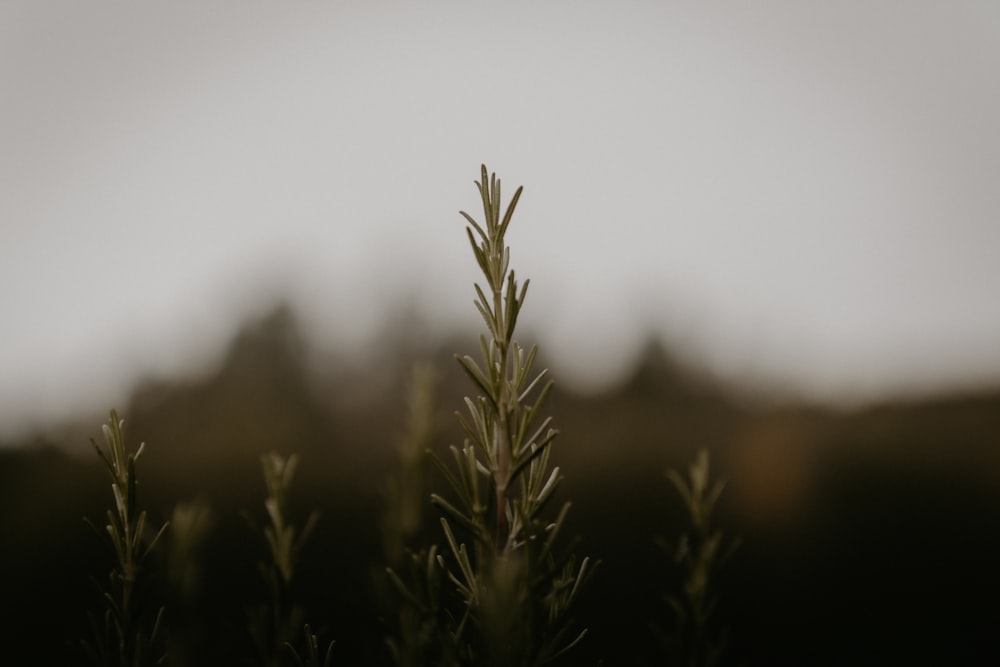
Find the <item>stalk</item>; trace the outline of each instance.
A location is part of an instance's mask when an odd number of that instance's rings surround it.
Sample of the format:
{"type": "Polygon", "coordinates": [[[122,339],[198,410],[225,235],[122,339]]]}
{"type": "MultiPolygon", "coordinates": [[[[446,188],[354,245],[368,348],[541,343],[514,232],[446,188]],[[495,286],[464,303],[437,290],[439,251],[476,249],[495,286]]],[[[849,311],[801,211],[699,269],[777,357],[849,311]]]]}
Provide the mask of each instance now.
{"type": "Polygon", "coordinates": [[[461,664],[532,665],[547,662],[571,647],[584,635],[568,635],[572,619],[567,615],[583,582],[593,570],[585,557],[578,567],[572,554],[557,554],[554,546],[566,516],[567,503],[552,522],[541,515],[561,479],[559,468],[548,468],[552,445],[558,433],[539,412],[552,386],[546,371],[533,372],[536,346],[525,352],[514,338],[517,320],[527,292],[528,280],[520,289],[510,264],[510,252],[504,238],[523,188],[518,187],[504,212],[501,206],[501,182],[483,166],[477,187],[483,203],[484,223],[461,211],[468,224],[466,232],[487,288],[475,284],[475,305],[487,327],[480,339],[481,360],[456,355],[456,359],[480,393],[476,399],[466,397],[467,414],[457,414],[467,437],[461,449],[451,446],[452,467],[434,459],[458,500],[453,501],[434,493],[431,500],[446,514],[442,521],[452,562],[449,567],[443,554],[438,556],[462,603],[452,635],[461,664]],[[475,543],[471,550],[456,536],[449,519],[468,532],[475,543]]]}
{"type": "Polygon", "coordinates": [[[165,655],[156,653],[163,608],[159,609],[153,622],[145,617],[139,594],[148,582],[141,567],[166,530],[168,524],[163,524],[150,539],[146,539],[146,512],[138,510],[136,463],[146,447],[141,443],[134,453],[127,449],[123,431],[123,420],[111,409],[109,420],[102,428],[105,440],[104,448],[90,440],[110,475],[114,507],[106,512],[107,522],[104,528],[118,562],[110,575],[109,588],[102,593],[108,607],[104,614],[104,629],[100,628],[95,618],[90,616],[95,639],[91,642],[83,641],[82,646],[93,662],[100,665],[142,665],[149,661],[161,661],[165,655]]]}

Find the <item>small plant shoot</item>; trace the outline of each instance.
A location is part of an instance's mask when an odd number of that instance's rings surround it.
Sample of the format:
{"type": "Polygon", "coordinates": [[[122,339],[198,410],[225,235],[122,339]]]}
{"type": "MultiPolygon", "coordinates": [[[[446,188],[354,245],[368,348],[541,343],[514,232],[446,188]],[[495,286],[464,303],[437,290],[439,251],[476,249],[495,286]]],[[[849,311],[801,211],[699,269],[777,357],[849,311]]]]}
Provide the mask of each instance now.
{"type": "Polygon", "coordinates": [[[150,578],[144,567],[148,557],[166,530],[167,523],[155,530],[147,525],[147,513],[138,506],[136,463],[146,448],[143,442],[133,453],[126,445],[122,421],[113,409],[107,424],[102,426],[105,443],[103,448],[91,439],[92,444],[110,475],[114,506],[106,512],[107,523],[104,527],[117,561],[110,573],[107,588],[100,587],[106,607],[101,623],[91,614],[93,641],[82,641],[83,650],[96,665],[136,666],[161,663],[164,659],[160,629],[164,608],[160,605],[154,612],[150,605],[150,578]]]}
{"type": "Polygon", "coordinates": [[[712,517],[715,506],[725,487],[725,482],[720,479],[711,484],[709,452],[703,448],[698,454],[685,479],[673,468],[665,474],[682,499],[690,520],[690,530],[682,536],[674,547],[664,542],[660,544],[684,573],[680,592],[665,596],[674,616],[674,629],[668,636],[665,647],[676,663],[696,667],[712,667],[721,663],[727,646],[727,637],[724,630],[715,631],[714,614],[718,599],[712,588],[716,578],[716,572],[732,555],[739,545],[739,540],[727,539],[723,531],[713,526],[712,517]]]}
{"type": "Polygon", "coordinates": [[[552,446],[559,432],[551,427],[551,418],[542,416],[542,407],[553,385],[545,369],[535,371],[536,345],[525,350],[514,337],[529,281],[520,286],[510,265],[510,250],[504,239],[523,189],[518,188],[504,211],[502,206],[500,181],[483,166],[477,187],[484,207],[482,224],[463,211],[468,239],[485,284],[475,283],[475,305],[487,328],[480,338],[479,361],[468,355],[455,356],[479,395],[465,398],[465,411],[457,414],[466,437],[462,447],[450,446],[450,462],[434,459],[452,491],[451,495],[432,494],[432,502],[444,512],[441,523],[448,547],[438,558],[462,603],[451,630],[461,664],[496,665],[540,665],[551,661],[580,641],[587,631],[574,631],[571,613],[581,587],[593,570],[589,557],[578,560],[557,546],[570,505],[566,502],[553,518],[545,513],[562,478],[559,468],[550,466],[552,446]]]}

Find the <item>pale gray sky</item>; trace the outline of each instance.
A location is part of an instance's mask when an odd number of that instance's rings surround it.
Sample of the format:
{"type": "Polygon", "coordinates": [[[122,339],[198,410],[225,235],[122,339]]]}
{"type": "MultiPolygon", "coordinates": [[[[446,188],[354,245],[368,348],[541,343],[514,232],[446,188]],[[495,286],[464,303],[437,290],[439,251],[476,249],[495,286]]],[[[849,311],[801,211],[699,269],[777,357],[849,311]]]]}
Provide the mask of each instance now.
{"type": "Polygon", "coordinates": [[[480,215],[474,185],[481,161],[499,174],[508,197],[520,183],[526,187],[510,236],[515,269],[533,282],[524,318],[563,381],[598,387],[627,363],[650,328],[686,345],[696,359],[724,377],[772,382],[818,397],[851,401],[919,387],[959,387],[1000,381],[1000,4],[993,2],[568,2],[84,3],[67,1],[0,4],[0,435],[85,408],[118,404],[141,374],[183,374],[217,355],[239,321],[285,294],[301,307],[320,341],[362,344],[403,297],[417,302],[434,332],[476,322],[471,282],[477,276],[457,209],[480,215]]]}

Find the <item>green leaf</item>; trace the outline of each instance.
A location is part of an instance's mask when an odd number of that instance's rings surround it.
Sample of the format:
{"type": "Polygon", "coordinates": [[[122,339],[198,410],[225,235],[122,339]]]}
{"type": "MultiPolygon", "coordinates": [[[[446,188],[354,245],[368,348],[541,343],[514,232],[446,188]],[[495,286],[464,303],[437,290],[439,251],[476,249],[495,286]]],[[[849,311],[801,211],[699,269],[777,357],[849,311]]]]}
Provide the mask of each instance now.
{"type": "Polygon", "coordinates": [[[539,383],[548,373],[548,369],[543,369],[531,382],[528,386],[521,391],[518,397],[518,401],[522,402],[526,399],[539,383]]]}
{"type": "Polygon", "coordinates": [[[385,571],[391,582],[398,592],[411,604],[418,609],[424,610],[425,606],[409,589],[402,580],[391,567],[386,567],[385,571]]]}
{"type": "Polygon", "coordinates": [[[464,474],[467,486],[467,503],[474,516],[479,514],[481,511],[479,499],[479,463],[475,454],[476,450],[472,447],[466,447],[464,451],[465,455],[466,470],[464,474]]]}
{"type": "Polygon", "coordinates": [[[515,329],[519,308],[519,304],[516,298],[516,285],[515,274],[512,270],[508,275],[507,286],[505,293],[504,304],[504,314],[505,336],[505,340],[511,340],[515,329]]]}
{"type": "Polygon", "coordinates": [[[488,206],[491,222],[491,229],[495,239],[502,238],[498,228],[499,218],[499,212],[501,204],[501,189],[500,180],[496,178],[496,174],[494,172],[491,176],[491,181],[492,199],[488,206]]]}
{"type": "Polygon", "coordinates": [[[467,434],[466,443],[472,442],[487,458],[490,458],[490,453],[485,441],[481,441],[482,435],[474,427],[470,425],[461,412],[456,412],[455,414],[463,430],[467,434]]]}
{"type": "Polygon", "coordinates": [[[489,300],[478,283],[474,283],[474,287],[478,297],[481,310],[485,309],[488,316],[484,315],[484,319],[486,320],[487,328],[492,332],[495,328],[496,319],[489,300]]]}
{"type": "Polygon", "coordinates": [[[554,439],[558,432],[552,429],[547,433],[547,437],[543,438],[542,434],[552,421],[552,417],[547,417],[526,442],[525,444],[514,453],[514,457],[520,457],[524,450],[533,446],[538,447],[543,446],[546,441],[554,439]]]}
{"type": "Polygon", "coordinates": [[[518,187],[509,204],[499,229],[499,236],[503,237],[508,227],[513,215],[515,209],[523,190],[523,186],[518,187]]]}
{"type": "Polygon", "coordinates": [[[493,394],[490,385],[474,360],[467,355],[460,357],[455,354],[455,358],[461,366],[478,387],[482,390],[485,396],[491,400],[495,404],[493,394]]]}
{"type": "Polygon", "coordinates": [[[504,276],[508,275],[510,260],[510,248],[504,245],[500,258],[499,264],[497,265],[496,280],[495,284],[500,286],[503,282],[504,276]]]}
{"type": "Polygon", "coordinates": [[[515,479],[520,474],[524,467],[530,464],[547,451],[555,437],[558,435],[558,430],[550,429],[544,438],[531,449],[527,456],[517,462],[512,471],[511,475],[511,479],[515,479]]]}
{"type": "Polygon", "coordinates": [[[691,514],[695,515],[699,514],[696,502],[685,480],[675,470],[671,469],[666,472],[667,476],[682,497],[685,504],[691,514]]]}
{"type": "MultiPolygon", "coordinates": [[[[434,452],[428,450],[427,452],[436,468],[440,471],[454,491],[458,494],[461,495],[463,491],[463,487],[445,464],[434,452]]],[[[453,453],[457,451],[455,447],[451,445],[450,449],[454,452],[453,453]]]]}
{"type": "MultiPolygon", "coordinates": [[[[537,353],[537,345],[533,345],[527,351],[526,356],[524,349],[514,341],[517,369],[515,385],[516,391],[520,394],[519,399],[521,401],[529,390],[525,390],[524,386],[527,379],[530,375],[537,353]]],[[[540,375],[546,374],[547,370],[543,370],[540,375]]]]}
{"type": "Polygon", "coordinates": [[[464,400],[476,430],[472,434],[473,438],[488,457],[492,458],[489,449],[489,430],[485,421],[484,410],[481,409],[485,399],[481,398],[478,406],[469,398],[465,396],[464,400]]]}
{"type": "Polygon", "coordinates": [[[476,242],[471,230],[472,229],[466,228],[468,238],[478,264],[481,270],[489,280],[491,273],[490,275],[489,263],[484,249],[476,242]]]}
{"type": "Polygon", "coordinates": [[[432,493],[431,500],[434,505],[444,510],[460,523],[463,527],[475,533],[478,532],[475,524],[472,519],[464,514],[464,513],[438,494],[432,493]]]}
{"type": "Polygon", "coordinates": [[[539,556],[540,560],[546,558],[551,552],[557,537],[562,527],[572,503],[566,502],[563,505],[555,521],[546,527],[546,538],[539,556]]]}
{"type": "Polygon", "coordinates": [[[459,546],[446,519],[441,518],[440,522],[444,531],[449,545],[463,575],[465,582],[458,581],[449,571],[449,575],[456,584],[464,587],[469,595],[469,602],[472,603],[478,597],[477,590],[477,578],[471,565],[465,545],[459,546]]]}
{"type": "Polygon", "coordinates": [[[477,300],[473,302],[482,317],[488,328],[492,328],[494,325],[492,310],[486,305],[477,300]]]}
{"type": "Polygon", "coordinates": [[[536,417],[538,412],[544,404],[549,394],[554,386],[554,381],[550,380],[543,387],[534,403],[526,409],[529,416],[529,422],[534,420],[536,417]]]}
{"type": "Polygon", "coordinates": [[[475,229],[479,234],[482,238],[484,242],[489,240],[489,238],[478,223],[467,213],[464,211],[458,211],[475,229]]]}
{"type": "Polygon", "coordinates": [[[532,518],[543,508],[547,501],[555,490],[559,482],[563,479],[560,474],[560,467],[555,467],[552,471],[548,479],[540,490],[536,493],[536,507],[532,514],[532,518]]]}

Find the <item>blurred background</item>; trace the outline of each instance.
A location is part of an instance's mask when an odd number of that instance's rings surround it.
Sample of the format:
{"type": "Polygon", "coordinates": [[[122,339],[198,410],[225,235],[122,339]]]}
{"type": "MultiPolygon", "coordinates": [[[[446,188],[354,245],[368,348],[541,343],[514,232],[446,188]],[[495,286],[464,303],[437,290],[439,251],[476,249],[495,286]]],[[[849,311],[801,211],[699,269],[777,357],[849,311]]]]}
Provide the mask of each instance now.
{"type": "Polygon", "coordinates": [[[657,591],[670,587],[671,564],[653,542],[681,531],[684,514],[663,473],[707,447],[728,485],[719,520],[744,543],[722,576],[720,612],[732,632],[731,661],[740,664],[989,663],[995,660],[1000,457],[1000,189],[1000,88],[1000,10],[995,3],[722,4],[557,2],[441,3],[177,3],[137,6],[116,3],[14,2],[0,6],[0,516],[5,646],[61,651],[94,601],[87,575],[103,576],[109,555],[80,518],[99,519],[111,497],[89,439],[117,406],[132,438],[148,442],[141,488],[152,513],[167,519],[176,503],[201,498],[218,519],[205,617],[229,618],[223,600],[240,598],[239,575],[255,573],[239,511],[263,503],[257,456],[268,449],[302,454],[298,509],[321,508],[324,521],[303,565],[317,583],[303,594],[349,663],[378,663],[379,620],[366,574],[379,563],[378,517],[404,419],[403,385],[414,361],[429,360],[442,372],[440,447],[461,441],[451,413],[471,391],[450,356],[478,350],[479,317],[472,305],[477,269],[457,210],[482,218],[474,184],[482,161],[503,180],[504,200],[525,186],[508,238],[517,275],[533,281],[519,327],[522,343],[537,343],[558,384],[550,409],[561,432],[556,453],[582,549],[606,562],[582,615],[591,626],[591,663],[633,664],[656,655],[649,621],[668,615],[657,591]]]}

